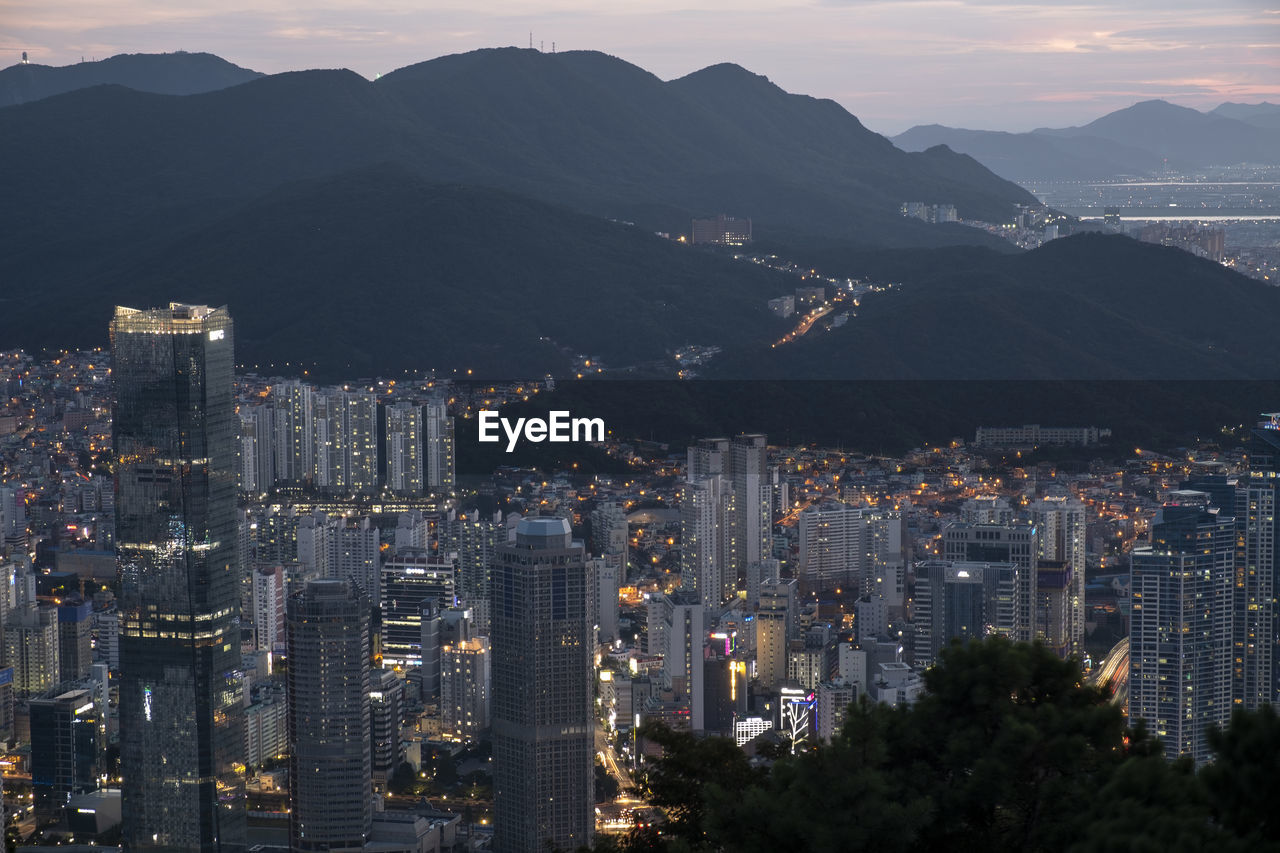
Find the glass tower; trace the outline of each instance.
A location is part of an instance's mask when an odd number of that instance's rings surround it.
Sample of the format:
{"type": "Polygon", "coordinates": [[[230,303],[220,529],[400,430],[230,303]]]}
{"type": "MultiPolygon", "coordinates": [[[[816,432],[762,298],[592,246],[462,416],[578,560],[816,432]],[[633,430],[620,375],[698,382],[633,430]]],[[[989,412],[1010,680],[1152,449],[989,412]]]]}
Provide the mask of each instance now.
{"type": "Polygon", "coordinates": [[[245,849],[244,730],[239,633],[239,573],[236,561],[237,425],[233,399],[233,325],[225,308],[171,304],[167,309],[117,309],[110,326],[113,361],[113,440],[116,462],[117,564],[120,582],[120,741],[124,845],[130,850],[237,851],[245,849]]]}

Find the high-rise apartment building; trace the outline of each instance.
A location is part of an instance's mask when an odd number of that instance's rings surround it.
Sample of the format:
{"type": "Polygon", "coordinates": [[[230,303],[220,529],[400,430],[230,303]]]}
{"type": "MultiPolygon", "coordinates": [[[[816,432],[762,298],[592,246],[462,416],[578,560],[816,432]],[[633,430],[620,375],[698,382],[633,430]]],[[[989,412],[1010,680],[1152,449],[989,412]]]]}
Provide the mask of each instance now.
{"type": "Polygon", "coordinates": [[[590,657],[592,646],[587,619],[585,547],[573,539],[569,523],[561,518],[528,518],[519,521],[514,542],[497,545],[492,574],[492,713],[495,821],[493,848],[498,853],[521,853],[550,845],[568,850],[590,843],[594,827],[593,734],[590,657]]]}
{"type": "MultiPolygon", "coordinates": [[[[1280,619],[1276,619],[1277,601],[1277,572],[1280,568],[1280,482],[1280,414],[1264,414],[1248,438],[1248,473],[1239,480],[1234,511],[1241,548],[1238,554],[1233,587],[1233,657],[1235,664],[1233,695],[1237,704],[1252,711],[1265,703],[1280,704],[1280,619]]],[[[1232,507],[1220,507],[1222,512],[1232,512],[1232,507]]],[[[1224,494],[1219,503],[1226,503],[1224,494]]]]}
{"type": "Polygon", "coordinates": [[[679,490],[681,521],[681,571],[686,589],[696,589],[705,606],[714,607],[735,594],[747,576],[748,567],[770,557],[772,484],[767,467],[767,442],[764,435],[744,434],[731,439],[720,438],[702,439],[688,449],[685,479],[679,490]]]}
{"type": "Polygon", "coordinates": [[[696,594],[704,607],[716,607],[733,594],[735,587],[733,575],[729,571],[727,549],[728,529],[725,519],[725,509],[730,493],[730,483],[721,475],[712,475],[680,483],[678,496],[681,530],[681,576],[684,588],[696,594]]]}
{"type": "Polygon", "coordinates": [[[454,421],[448,411],[447,402],[442,396],[430,399],[423,408],[425,472],[427,490],[433,493],[445,495],[452,494],[456,489],[456,477],[454,421]]]}
{"type": "Polygon", "coordinates": [[[313,442],[314,454],[312,480],[316,488],[337,493],[373,493],[379,482],[377,398],[371,391],[341,387],[320,389],[313,396],[312,410],[314,435],[313,442]]]}
{"type": "Polygon", "coordinates": [[[240,490],[250,494],[260,494],[268,491],[274,487],[276,480],[275,460],[276,456],[275,417],[276,410],[268,405],[260,403],[255,405],[241,405],[239,410],[240,428],[240,490]]]}
{"type": "Polygon", "coordinates": [[[1210,508],[1207,494],[1197,492],[1175,493],[1178,504],[1163,506],[1152,523],[1150,546],[1134,548],[1131,558],[1131,617],[1129,670],[1129,720],[1145,720],[1149,731],[1163,742],[1166,757],[1190,756],[1199,764],[1212,757],[1205,733],[1210,726],[1226,726],[1232,707],[1232,620],[1235,547],[1235,521],[1210,508]]]}
{"type": "Polygon", "coordinates": [[[422,493],[424,485],[423,426],[423,411],[421,406],[403,401],[386,407],[386,464],[387,470],[386,487],[393,492],[406,495],[417,495],[422,493]]]}
{"type": "Polygon", "coordinates": [[[266,651],[283,651],[286,645],[285,622],[285,574],[283,566],[276,564],[264,564],[257,567],[252,574],[252,619],[256,649],[266,651]]]}
{"type": "Polygon", "coordinates": [[[305,851],[361,851],[372,832],[369,601],[347,580],[328,579],[309,582],[302,592],[289,596],[287,608],[288,655],[289,739],[293,747],[290,762],[290,849],[305,851]]]}
{"type": "Polygon", "coordinates": [[[274,431],[274,463],[276,480],[299,486],[309,480],[312,475],[314,453],[313,400],[315,389],[310,385],[297,380],[289,380],[273,386],[270,391],[274,431]]]}
{"type": "Polygon", "coordinates": [[[490,723],[491,658],[488,638],[481,636],[445,645],[441,650],[441,690],[440,707],[443,727],[446,734],[461,741],[474,742],[490,723]]]}
{"type": "Polygon", "coordinates": [[[1037,530],[1038,560],[1060,562],[1068,576],[1067,601],[1069,616],[1068,638],[1071,653],[1083,658],[1084,654],[1086,522],[1084,504],[1070,495],[1048,495],[1034,502],[1031,507],[1032,518],[1037,530]]]}
{"type": "Polygon", "coordinates": [[[117,562],[120,585],[120,742],[124,843],[131,850],[220,851],[243,849],[245,835],[243,762],[244,722],[240,677],[239,598],[240,570],[236,563],[237,421],[233,398],[233,323],[225,308],[173,304],[160,310],[117,308],[111,325],[117,562]]]}
{"type": "Polygon", "coordinates": [[[457,550],[457,596],[459,605],[472,610],[473,628],[477,634],[488,634],[490,626],[491,575],[496,547],[508,541],[508,528],[500,512],[484,515],[474,508],[457,514],[449,521],[450,539],[457,550]]]}
{"type": "Polygon", "coordinates": [[[13,668],[15,693],[18,698],[36,696],[57,686],[61,681],[61,649],[57,608],[50,605],[39,605],[30,600],[5,614],[4,632],[5,660],[13,668]]]}

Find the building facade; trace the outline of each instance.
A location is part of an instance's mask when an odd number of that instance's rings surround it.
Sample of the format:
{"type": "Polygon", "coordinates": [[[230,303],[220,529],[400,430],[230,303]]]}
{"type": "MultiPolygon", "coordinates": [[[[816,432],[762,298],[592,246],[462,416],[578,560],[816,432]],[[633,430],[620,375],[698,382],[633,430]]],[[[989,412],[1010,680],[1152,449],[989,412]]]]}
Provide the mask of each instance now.
{"type": "Polygon", "coordinates": [[[162,310],[117,309],[110,327],[113,362],[113,442],[115,454],[117,563],[120,582],[119,696],[123,831],[125,846],[134,850],[226,851],[243,849],[245,836],[243,760],[244,721],[240,679],[239,597],[240,569],[236,559],[237,423],[233,399],[233,323],[225,309],[173,304],[162,310]]]}
{"type": "Polygon", "coordinates": [[[521,853],[551,845],[564,850],[590,844],[594,826],[594,729],[590,670],[592,645],[587,617],[585,550],[563,518],[529,518],[519,521],[514,543],[498,545],[492,575],[492,653],[495,829],[492,848],[499,853],[521,853]]]}
{"type": "Polygon", "coordinates": [[[349,581],[330,579],[309,582],[303,590],[289,597],[287,609],[289,664],[288,674],[290,762],[290,849],[305,851],[361,851],[372,830],[369,602],[349,581]]]}

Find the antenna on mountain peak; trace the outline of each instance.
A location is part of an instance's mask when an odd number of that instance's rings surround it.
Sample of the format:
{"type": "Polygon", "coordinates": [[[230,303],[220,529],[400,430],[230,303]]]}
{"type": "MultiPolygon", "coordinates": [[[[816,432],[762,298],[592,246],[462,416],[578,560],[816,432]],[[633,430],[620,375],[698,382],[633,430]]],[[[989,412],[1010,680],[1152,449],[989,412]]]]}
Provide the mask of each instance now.
{"type": "Polygon", "coordinates": [[[529,49],[531,49],[531,51],[533,46],[532,41],[532,31],[530,31],[529,36],[529,49]]]}
{"type": "Polygon", "coordinates": [[[554,54],[556,52],[556,48],[555,41],[553,41],[552,44],[552,51],[550,51],[554,54]]]}

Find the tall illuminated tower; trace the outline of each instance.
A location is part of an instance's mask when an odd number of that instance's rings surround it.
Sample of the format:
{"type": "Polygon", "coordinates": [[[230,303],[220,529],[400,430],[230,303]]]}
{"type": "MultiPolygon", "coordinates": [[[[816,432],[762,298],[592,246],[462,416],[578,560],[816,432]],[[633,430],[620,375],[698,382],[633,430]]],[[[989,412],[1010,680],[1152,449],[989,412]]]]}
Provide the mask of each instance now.
{"type": "Polygon", "coordinates": [[[176,304],[146,311],[118,307],[110,326],[113,361],[113,440],[116,462],[117,564],[120,582],[120,742],[124,844],[130,850],[241,851],[245,843],[244,735],[239,626],[239,572],[236,564],[237,422],[233,399],[233,325],[226,309],[176,304]]]}
{"type": "Polygon", "coordinates": [[[499,853],[518,853],[553,848],[571,850],[590,843],[594,825],[594,795],[593,780],[594,730],[591,702],[591,656],[594,639],[587,618],[585,546],[573,540],[569,523],[562,518],[527,518],[517,523],[515,543],[497,545],[492,574],[492,715],[495,819],[493,849],[499,853]]]}

